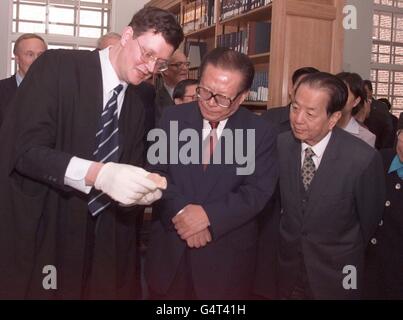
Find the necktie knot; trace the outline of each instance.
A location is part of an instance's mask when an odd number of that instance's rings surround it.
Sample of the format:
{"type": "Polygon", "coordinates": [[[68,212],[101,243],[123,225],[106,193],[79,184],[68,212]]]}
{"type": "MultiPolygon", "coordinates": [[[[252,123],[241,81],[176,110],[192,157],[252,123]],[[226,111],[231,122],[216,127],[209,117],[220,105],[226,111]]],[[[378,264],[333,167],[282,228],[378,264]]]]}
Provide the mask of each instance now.
{"type": "Polygon", "coordinates": [[[220,122],[209,121],[209,123],[212,129],[216,129],[218,127],[219,123],[220,122]]]}
{"type": "Polygon", "coordinates": [[[113,91],[114,95],[119,95],[123,88],[123,86],[124,85],[120,84],[114,88],[113,91]]]}
{"type": "Polygon", "coordinates": [[[305,149],[305,158],[309,158],[307,157],[311,158],[315,155],[314,150],[313,152],[312,148],[309,147],[305,149]]]}

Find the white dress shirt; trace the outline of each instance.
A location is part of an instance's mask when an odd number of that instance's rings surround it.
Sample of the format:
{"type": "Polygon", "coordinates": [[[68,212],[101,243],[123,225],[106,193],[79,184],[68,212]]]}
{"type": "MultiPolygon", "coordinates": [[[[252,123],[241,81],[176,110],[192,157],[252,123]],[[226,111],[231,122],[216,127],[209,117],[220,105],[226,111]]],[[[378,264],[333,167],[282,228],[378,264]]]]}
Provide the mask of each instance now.
{"type": "Polygon", "coordinates": [[[317,171],[319,167],[325,151],[331,137],[332,132],[330,131],[322,140],[315,145],[311,146],[305,143],[301,143],[301,167],[302,169],[304,159],[305,157],[305,152],[308,147],[312,149],[315,154],[315,155],[311,157],[315,165],[317,171]]]}
{"type": "MultiPolygon", "coordinates": [[[[128,84],[124,82],[120,81],[109,59],[109,47],[99,51],[99,52],[102,75],[103,91],[103,109],[113,94],[113,90],[120,84],[124,86],[118,97],[118,116],[119,118],[122,107],[125,94],[128,84]]],[[[64,183],[73,188],[88,194],[92,187],[85,184],[85,177],[93,161],[86,160],[78,157],[73,157],[70,161],[65,174],[64,183]]]]}
{"type": "MultiPolygon", "coordinates": [[[[204,119],[203,120],[203,128],[202,133],[203,141],[206,139],[212,129],[210,125],[208,120],[204,119]]],[[[218,141],[219,140],[221,136],[226,124],[228,120],[228,118],[219,122],[219,123],[216,129],[217,137],[218,141]]]]}
{"type": "Polygon", "coordinates": [[[344,129],[346,131],[353,135],[362,140],[374,148],[375,146],[376,136],[367,129],[359,124],[354,117],[351,117],[350,121],[344,129]]]}

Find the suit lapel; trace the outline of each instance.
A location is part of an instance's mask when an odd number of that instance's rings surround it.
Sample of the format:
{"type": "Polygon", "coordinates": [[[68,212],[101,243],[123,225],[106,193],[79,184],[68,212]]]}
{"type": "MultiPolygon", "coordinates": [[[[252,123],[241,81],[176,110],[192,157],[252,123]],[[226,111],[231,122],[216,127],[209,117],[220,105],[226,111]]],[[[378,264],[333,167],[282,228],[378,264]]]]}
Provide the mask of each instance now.
{"type": "Polygon", "coordinates": [[[292,134],[292,141],[290,149],[290,153],[288,159],[288,170],[291,174],[289,176],[291,180],[289,185],[295,187],[295,190],[292,192],[297,199],[296,203],[300,204],[302,202],[301,195],[303,190],[301,188],[301,150],[301,142],[295,138],[292,134]]]}
{"type": "Polygon", "coordinates": [[[316,172],[311,184],[309,191],[309,201],[307,209],[307,215],[312,211],[315,204],[320,203],[320,198],[323,190],[326,190],[328,182],[334,179],[334,165],[336,161],[337,157],[337,152],[340,141],[338,133],[342,129],[334,128],[331,137],[323,155],[319,168],[316,172]]]}

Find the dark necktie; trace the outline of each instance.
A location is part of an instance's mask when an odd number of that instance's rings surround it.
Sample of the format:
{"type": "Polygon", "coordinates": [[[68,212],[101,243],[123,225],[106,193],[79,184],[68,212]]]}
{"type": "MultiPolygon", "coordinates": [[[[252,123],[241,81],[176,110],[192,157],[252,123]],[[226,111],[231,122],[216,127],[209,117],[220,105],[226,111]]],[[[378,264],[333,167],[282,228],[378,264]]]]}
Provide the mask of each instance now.
{"type": "MultiPolygon", "coordinates": [[[[118,117],[117,98],[123,87],[122,85],[118,85],[113,91],[113,95],[107,103],[105,108],[101,116],[100,124],[100,128],[96,135],[96,142],[97,148],[93,154],[96,161],[104,163],[109,162],[117,162],[119,153],[118,117]]],[[[89,210],[94,217],[110,205],[111,199],[104,193],[93,188],[90,194],[90,199],[88,203],[89,210]]]]}
{"type": "Polygon", "coordinates": [[[315,164],[312,158],[315,154],[312,149],[308,147],[305,151],[305,155],[303,163],[301,170],[301,176],[305,191],[307,191],[313,179],[316,169],[315,164]]]}
{"type": "Polygon", "coordinates": [[[206,170],[212,156],[217,143],[218,142],[217,129],[219,122],[215,122],[209,121],[209,123],[212,129],[211,130],[209,134],[206,138],[203,143],[203,160],[202,165],[203,163],[203,169],[206,170]]]}

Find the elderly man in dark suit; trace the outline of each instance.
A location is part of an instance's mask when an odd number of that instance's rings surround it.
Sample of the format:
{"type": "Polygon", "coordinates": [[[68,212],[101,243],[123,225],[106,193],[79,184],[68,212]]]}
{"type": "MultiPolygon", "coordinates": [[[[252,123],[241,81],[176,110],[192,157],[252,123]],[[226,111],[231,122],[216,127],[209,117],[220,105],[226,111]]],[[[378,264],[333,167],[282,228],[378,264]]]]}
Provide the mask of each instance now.
{"type": "Polygon", "coordinates": [[[136,262],[135,213],[142,208],[134,205],[148,205],[161,197],[161,192],[141,167],[144,159],[144,109],[132,86],[139,84],[154,73],[166,69],[168,59],[183,39],[183,31],[173,15],[161,9],[147,7],[137,12],[130,23],[123,31],[121,40],[115,45],[100,51],[55,50],[44,53],[31,67],[14,100],[7,122],[1,127],[0,138],[2,153],[0,165],[0,253],[0,298],[39,298],[52,299],[107,298],[114,299],[135,297],[135,268],[136,262]]]}
{"type": "Polygon", "coordinates": [[[364,252],[381,218],[383,209],[385,190],[381,159],[378,153],[365,143],[345,132],[335,126],[341,115],[340,111],[346,102],[348,94],[345,84],[334,76],[326,73],[318,73],[306,76],[297,86],[295,96],[291,104],[290,120],[292,131],[281,134],[278,139],[280,171],[280,186],[283,211],[280,223],[279,266],[280,270],[279,283],[280,297],[288,299],[340,299],[359,298],[361,294],[364,252]]]}
{"type": "Polygon", "coordinates": [[[31,65],[43,52],[47,50],[47,44],[43,38],[36,34],[28,33],[22,35],[16,40],[13,51],[18,68],[16,74],[6,79],[0,80],[0,127],[7,111],[7,107],[14,96],[18,88],[29,69],[31,65]]]}
{"type": "MultiPolygon", "coordinates": [[[[244,299],[250,297],[254,275],[258,230],[257,215],[272,195],[277,181],[277,164],[274,128],[259,117],[240,106],[248,94],[254,75],[253,65],[246,55],[226,48],[216,48],[207,55],[202,63],[200,84],[197,90],[199,101],[166,109],[160,124],[164,132],[168,132],[171,125],[177,123],[179,132],[195,136],[198,143],[192,150],[192,162],[170,161],[167,165],[161,161],[153,165],[153,170],[167,177],[168,187],[164,197],[155,207],[156,218],[153,223],[150,243],[148,248],[145,272],[152,298],[167,299],[244,299]],[[250,151],[245,167],[239,163],[240,149],[250,151]],[[214,154],[209,160],[209,153],[201,152],[204,156],[200,162],[199,152],[202,146],[214,154]],[[247,170],[241,173],[240,166],[247,170]]],[[[179,144],[180,156],[191,142],[180,139],[179,144]]],[[[170,157],[175,155],[175,143],[168,146],[170,157]]],[[[175,132],[171,132],[167,140],[175,139],[175,132]]]]}

